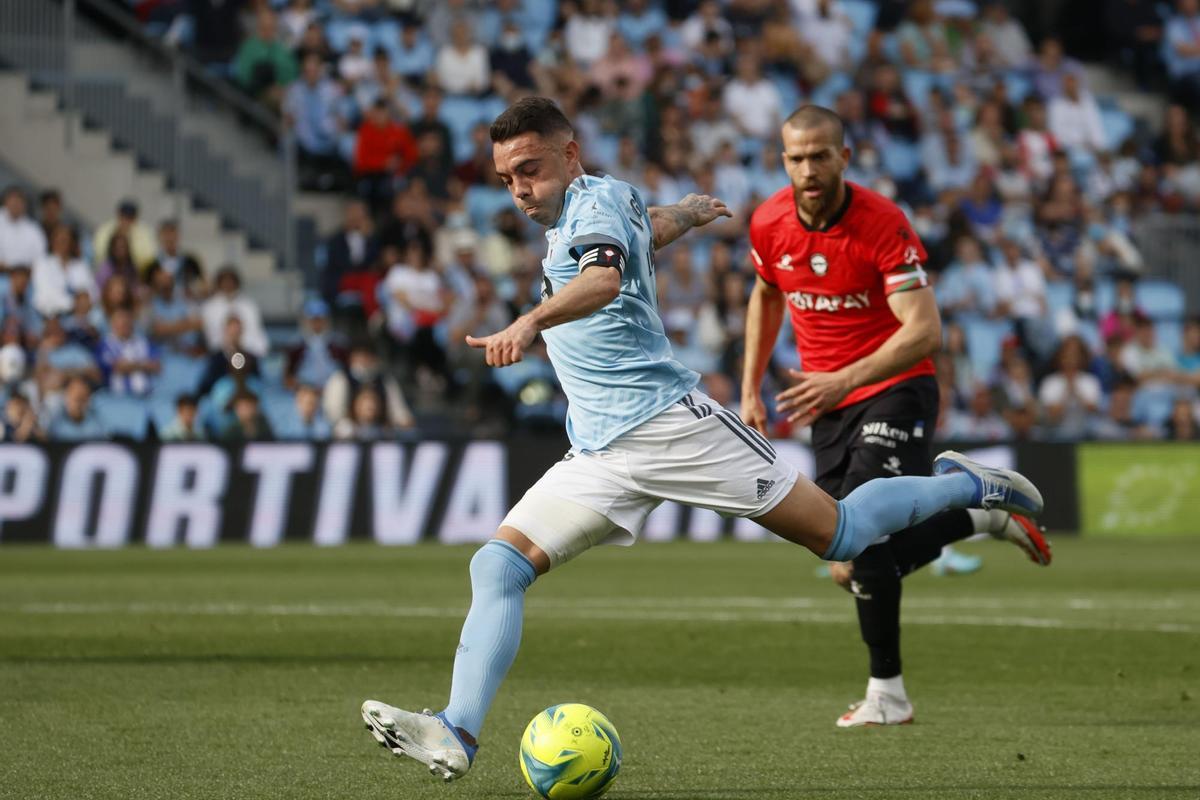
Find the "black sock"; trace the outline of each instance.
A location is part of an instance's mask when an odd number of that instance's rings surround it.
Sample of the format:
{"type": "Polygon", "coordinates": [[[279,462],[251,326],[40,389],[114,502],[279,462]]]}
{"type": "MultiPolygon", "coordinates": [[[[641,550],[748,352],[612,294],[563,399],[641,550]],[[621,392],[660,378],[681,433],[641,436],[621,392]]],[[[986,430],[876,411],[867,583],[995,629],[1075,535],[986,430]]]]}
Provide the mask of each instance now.
{"type": "Polygon", "coordinates": [[[888,542],[866,549],[854,562],[853,578],[856,597],[856,606],[861,636],[869,651],[871,677],[883,679],[896,677],[901,674],[900,625],[901,577],[888,542]]]}
{"type": "Polygon", "coordinates": [[[934,516],[917,525],[893,535],[886,544],[890,549],[900,576],[906,575],[938,558],[944,546],[971,536],[975,533],[971,518],[966,510],[951,510],[934,516]]]}

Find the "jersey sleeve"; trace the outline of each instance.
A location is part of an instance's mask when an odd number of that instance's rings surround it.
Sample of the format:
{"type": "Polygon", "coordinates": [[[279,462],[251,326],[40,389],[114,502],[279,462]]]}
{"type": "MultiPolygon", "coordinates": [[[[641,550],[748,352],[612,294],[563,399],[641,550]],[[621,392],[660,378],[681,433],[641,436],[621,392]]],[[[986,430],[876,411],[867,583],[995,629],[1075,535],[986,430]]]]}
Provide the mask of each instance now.
{"type": "Polygon", "coordinates": [[[752,217],[749,232],[750,249],[749,254],[750,260],[756,272],[765,282],[774,287],[778,286],[766,236],[752,217]]]}
{"type": "Polygon", "coordinates": [[[623,271],[625,261],[632,249],[633,240],[628,221],[629,209],[620,209],[611,191],[594,191],[584,198],[571,211],[571,218],[566,231],[568,250],[578,263],[581,271],[590,266],[611,266],[623,271]]]}
{"type": "Polygon", "coordinates": [[[893,217],[881,225],[877,232],[874,259],[884,277],[884,287],[885,295],[924,288],[930,285],[924,266],[928,256],[920,240],[903,213],[897,210],[893,217]]]}

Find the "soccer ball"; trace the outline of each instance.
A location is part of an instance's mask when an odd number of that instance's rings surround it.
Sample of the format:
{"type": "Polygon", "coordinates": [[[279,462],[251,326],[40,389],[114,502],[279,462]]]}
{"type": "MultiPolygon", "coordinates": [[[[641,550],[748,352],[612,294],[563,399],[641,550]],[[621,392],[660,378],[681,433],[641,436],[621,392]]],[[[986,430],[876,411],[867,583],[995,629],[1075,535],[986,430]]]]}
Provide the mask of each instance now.
{"type": "Polygon", "coordinates": [[[609,788],[619,772],[622,756],[621,744],[615,728],[604,714],[587,705],[572,703],[551,706],[533,718],[525,730],[520,747],[520,766],[527,783],[539,795],[550,800],[584,800],[597,797],[609,788]]]}

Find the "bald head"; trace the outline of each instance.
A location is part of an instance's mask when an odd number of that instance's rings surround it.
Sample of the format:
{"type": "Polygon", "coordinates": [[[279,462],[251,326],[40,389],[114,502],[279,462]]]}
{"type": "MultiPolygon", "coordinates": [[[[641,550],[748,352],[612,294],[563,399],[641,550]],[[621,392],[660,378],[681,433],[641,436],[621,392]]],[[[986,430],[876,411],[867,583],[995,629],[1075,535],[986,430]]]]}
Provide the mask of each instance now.
{"type": "Polygon", "coordinates": [[[831,134],[832,144],[839,148],[844,147],[845,139],[843,122],[840,116],[830,109],[821,106],[808,104],[798,107],[784,122],[785,127],[800,131],[805,131],[818,128],[827,128],[831,134]]]}

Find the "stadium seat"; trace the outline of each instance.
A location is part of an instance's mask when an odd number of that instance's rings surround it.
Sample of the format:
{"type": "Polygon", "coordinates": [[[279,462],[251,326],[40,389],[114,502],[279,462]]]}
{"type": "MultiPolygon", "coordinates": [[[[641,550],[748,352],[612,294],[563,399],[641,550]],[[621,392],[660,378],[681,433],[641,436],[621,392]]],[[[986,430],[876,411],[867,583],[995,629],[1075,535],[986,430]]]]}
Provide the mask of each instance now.
{"type": "Polygon", "coordinates": [[[1166,349],[1178,358],[1183,352],[1183,322],[1171,320],[1168,321],[1160,321],[1155,323],[1156,340],[1159,345],[1166,349]]]}
{"type": "Polygon", "coordinates": [[[855,38],[865,39],[873,28],[877,19],[879,9],[877,4],[868,0],[841,0],[841,8],[853,25],[855,38]]]}
{"type": "Polygon", "coordinates": [[[901,182],[911,180],[916,177],[921,168],[921,158],[919,146],[898,140],[893,140],[882,151],[884,170],[897,180],[901,182]]]}
{"type": "Polygon", "coordinates": [[[1124,141],[1134,134],[1135,122],[1130,115],[1117,106],[1101,108],[1101,119],[1105,134],[1107,148],[1114,150],[1118,150],[1124,141]]]}
{"type": "Polygon", "coordinates": [[[1153,279],[1145,279],[1136,284],[1135,295],[1138,306],[1154,320],[1179,320],[1184,316],[1186,309],[1186,295],[1180,287],[1169,281],[1153,279]]]}
{"type": "Polygon", "coordinates": [[[326,37],[331,48],[338,53],[342,53],[347,50],[351,39],[356,36],[360,37],[364,42],[369,50],[372,37],[372,31],[368,25],[360,21],[336,17],[328,22],[325,27],[326,37]]]}
{"type": "Polygon", "coordinates": [[[1095,280],[1095,300],[1097,315],[1102,317],[1114,308],[1116,296],[1115,285],[1112,280],[1104,279],[1095,280]]]}
{"type": "Polygon", "coordinates": [[[468,97],[451,95],[444,98],[440,107],[439,117],[450,129],[452,134],[455,160],[460,161],[468,159],[471,154],[471,129],[485,119],[480,100],[468,97]]]}
{"type": "Polygon", "coordinates": [[[161,371],[155,383],[154,395],[173,402],[178,395],[195,391],[205,368],[206,360],[175,353],[167,352],[161,358],[161,371]]]}
{"type": "Polygon", "coordinates": [[[853,86],[850,76],[841,72],[835,72],[820,85],[813,90],[811,98],[812,103],[831,108],[835,106],[838,97],[853,86]]]}
{"type": "Polygon", "coordinates": [[[115,394],[105,391],[99,391],[92,397],[92,407],[103,428],[114,437],[130,438],[139,441],[145,439],[149,420],[146,401],[142,398],[115,394]]]}
{"type": "Polygon", "coordinates": [[[173,399],[162,398],[154,398],[149,405],[149,413],[150,421],[161,438],[162,432],[173,423],[176,413],[176,405],[173,399]]]}
{"type": "Polygon", "coordinates": [[[932,73],[916,69],[906,71],[903,75],[903,88],[910,101],[922,109],[928,108],[929,102],[929,93],[937,86],[935,77],[932,73]]]}
{"type": "Polygon", "coordinates": [[[1156,427],[1162,427],[1170,417],[1176,397],[1176,391],[1173,386],[1161,384],[1152,384],[1139,388],[1134,395],[1132,405],[1132,414],[1135,420],[1140,423],[1156,427]]]}
{"type": "Polygon", "coordinates": [[[1073,285],[1066,281],[1052,281],[1047,284],[1046,291],[1047,304],[1050,315],[1054,317],[1061,311],[1070,309],[1073,303],[1074,295],[1073,285]]]}
{"type": "Polygon", "coordinates": [[[984,379],[990,375],[1000,360],[1002,341],[1013,332],[1012,322],[1008,320],[971,319],[963,321],[963,327],[970,359],[977,375],[984,379]]]}
{"type": "Polygon", "coordinates": [[[1004,80],[1007,93],[1010,100],[1014,105],[1018,105],[1024,101],[1033,91],[1033,85],[1028,75],[1023,72],[1014,70],[1006,72],[1004,76],[1004,80]]]}
{"type": "Polygon", "coordinates": [[[492,221],[498,212],[511,207],[511,199],[508,192],[503,189],[478,185],[473,185],[467,191],[465,195],[466,208],[473,228],[478,232],[483,233],[492,229],[492,221]]]}

